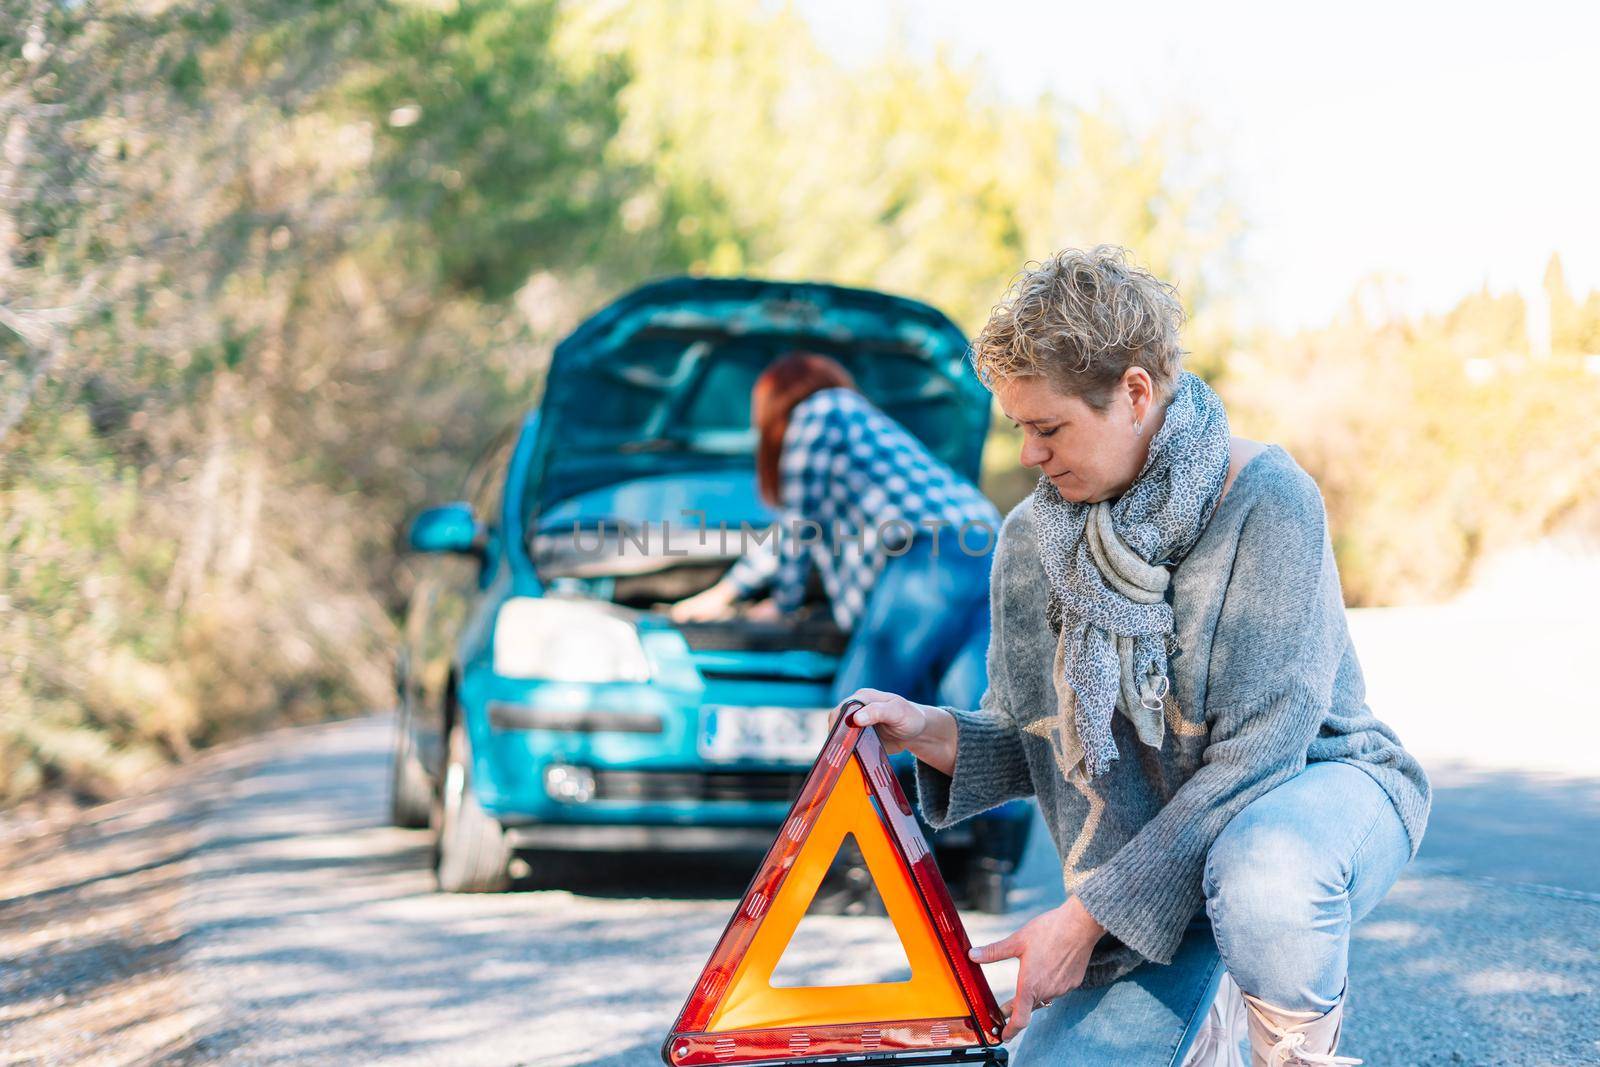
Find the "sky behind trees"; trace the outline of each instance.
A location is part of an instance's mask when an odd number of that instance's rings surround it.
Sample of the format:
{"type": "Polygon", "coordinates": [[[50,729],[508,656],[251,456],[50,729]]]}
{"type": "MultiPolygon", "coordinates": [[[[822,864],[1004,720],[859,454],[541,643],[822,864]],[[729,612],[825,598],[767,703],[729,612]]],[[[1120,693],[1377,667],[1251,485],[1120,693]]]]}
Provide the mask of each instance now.
{"type": "Polygon", "coordinates": [[[1600,5],[1546,0],[1512,4],[1355,1],[1333,7],[1224,0],[1202,5],[1160,0],[1137,4],[1004,0],[977,8],[960,0],[866,4],[858,0],[794,0],[825,49],[847,61],[866,61],[897,41],[915,54],[945,47],[956,60],[977,61],[1004,95],[1016,101],[1048,92],[1075,104],[1109,103],[1140,123],[1188,111],[1225,165],[1248,226],[1243,314],[1280,329],[1321,325],[1341,309],[1355,288],[1401,312],[1442,311],[1482,284],[1536,294],[1550,255],[1558,252],[1574,287],[1600,287],[1600,139],[1593,134],[1600,84],[1600,5]]]}

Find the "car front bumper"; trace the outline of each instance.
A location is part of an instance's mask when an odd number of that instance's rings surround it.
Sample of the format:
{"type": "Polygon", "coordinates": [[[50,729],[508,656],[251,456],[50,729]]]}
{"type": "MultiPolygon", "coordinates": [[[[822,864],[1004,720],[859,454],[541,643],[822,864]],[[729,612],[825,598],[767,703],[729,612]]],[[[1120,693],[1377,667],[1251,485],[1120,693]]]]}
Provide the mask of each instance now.
{"type": "Polygon", "coordinates": [[[673,825],[581,824],[530,823],[506,826],[506,833],[512,849],[542,849],[566,852],[717,852],[743,850],[763,851],[772,845],[774,833],[771,827],[673,825]]]}
{"type": "MultiPolygon", "coordinates": [[[[584,851],[641,850],[684,851],[766,846],[784,819],[810,768],[809,764],[705,761],[696,742],[702,694],[676,693],[647,685],[573,687],[534,682],[513,682],[487,674],[461,688],[462,705],[472,739],[474,786],[484,807],[507,827],[517,848],[584,851]],[[551,770],[581,774],[584,788],[564,798],[550,787],[551,770]]],[[[986,824],[1025,821],[1032,811],[1027,804],[1009,804],[943,831],[925,830],[935,848],[988,850],[986,824]]],[[[826,688],[803,682],[768,682],[714,695],[816,709],[825,715],[826,688]]],[[[895,758],[903,788],[915,800],[909,755],[895,758]]]]}

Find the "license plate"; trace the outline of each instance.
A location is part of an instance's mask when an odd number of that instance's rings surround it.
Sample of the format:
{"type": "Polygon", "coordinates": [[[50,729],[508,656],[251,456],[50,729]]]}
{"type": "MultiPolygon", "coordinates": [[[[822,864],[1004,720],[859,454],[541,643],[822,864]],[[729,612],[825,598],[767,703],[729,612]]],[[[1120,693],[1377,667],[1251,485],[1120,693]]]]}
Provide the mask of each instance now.
{"type": "Polygon", "coordinates": [[[772,706],[739,706],[705,705],[701,711],[698,750],[702,758],[712,761],[730,761],[745,760],[805,764],[813,763],[828,733],[828,709],[772,706]]]}

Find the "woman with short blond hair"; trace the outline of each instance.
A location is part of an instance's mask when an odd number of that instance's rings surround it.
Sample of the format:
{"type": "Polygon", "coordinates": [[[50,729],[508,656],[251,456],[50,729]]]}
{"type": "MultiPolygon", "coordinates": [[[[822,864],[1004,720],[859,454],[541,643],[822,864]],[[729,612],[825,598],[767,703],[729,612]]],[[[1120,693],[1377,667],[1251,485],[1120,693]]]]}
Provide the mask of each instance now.
{"type": "Polygon", "coordinates": [[[973,345],[976,368],[1022,436],[1021,462],[1042,472],[1036,490],[1004,520],[992,570],[988,689],[976,709],[920,705],[883,690],[860,689],[854,722],[875,724],[890,750],[915,754],[923,814],[938,828],[1014,798],[1035,795],[1061,857],[1068,899],[998,943],[973,950],[977,960],[1020,959],[1016,997],[1006,1006],[1008,1038],[1027,1028],[1013,1064],[1180,1064],[1217,992],[1241,992],[1254,1064],[1355,1064],[1336,1053],[1346,989],[1350,927],[1381,900],[1421,843],[1431,792],[1421,767],[1369,708],[1349,632],[1319,489],[1284,449],[1232,437],[1220,398],[1182,365],[1181,310],[1173,287],[1133,264],[1124,249],[1068,250],[1025,270],[973,345]]]}

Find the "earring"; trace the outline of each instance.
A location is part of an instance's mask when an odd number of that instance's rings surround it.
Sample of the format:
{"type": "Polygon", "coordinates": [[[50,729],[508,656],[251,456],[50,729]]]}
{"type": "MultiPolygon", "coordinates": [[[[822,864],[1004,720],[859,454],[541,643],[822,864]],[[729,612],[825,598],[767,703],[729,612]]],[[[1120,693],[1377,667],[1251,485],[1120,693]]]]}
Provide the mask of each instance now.
{"type": "Polygon", "coordinates": [[[1134,421],[1133,426],[1133,431],[1137,437],[1142,434],[1142,419],[1134,421]]]}

